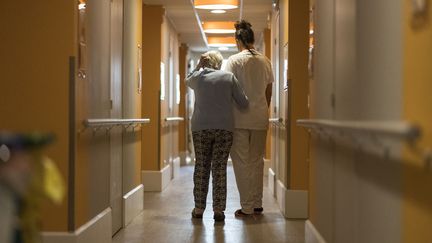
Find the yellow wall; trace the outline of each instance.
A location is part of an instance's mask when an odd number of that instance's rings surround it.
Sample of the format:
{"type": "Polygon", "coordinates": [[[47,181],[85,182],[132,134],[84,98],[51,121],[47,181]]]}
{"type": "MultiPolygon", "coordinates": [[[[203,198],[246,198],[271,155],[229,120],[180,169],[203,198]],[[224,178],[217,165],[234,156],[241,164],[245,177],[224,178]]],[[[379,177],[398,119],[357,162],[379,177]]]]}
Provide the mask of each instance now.
{"type": "MultiPolygon", "coordinates": [[[[57,138],[55,143],[47,149],[46,154],[56,162],[66,182],[68,173],[69,120],[69,56],[75,56],[76,46],[75,40],[76,10],[76,1],[70,0],[60,1],[54,0],[46,1],[4,1],[1,5],[2,13],[0,17],[1,40],[0,51],[1,55],[0,64],[1,79],[0,84],[0,129],[26,132],[35,130],[55,133],[57,138]]],[[[67,197],[60,206],[45,204],[43,210],[43,229],[52,231],[67,230],[67,197]]]]}
{"type": "Polygon", "coordinates": [[[159,94],[160,90],[160,73],[161,51],[161,45],[162,31],[161,26],[163,18],[164,10],[161,6],[153,6],[143,5],[143,29],[142,33],[143,57],[143,82],[142,105],[142,116],[145,118],[150,118],[151,122],[142,128],[142,170],[160,170],[159,156],[160,150],[160,130],[159,126],[160,122],[160,98],[159,94]]]}
{"type": "MultiPolygon", "coordinates": [[[[428,4],[427,17],[423,16],[416,17],[412,17],[411,1],[404,1],[404,19],[403,23],[404,43],[404,84],[403,88],[404,104],[404,115],[406,120],[414,122],[421,126],[422,130],[422,136],[418,144],[418,148],[432,148],[432,109],[431,111],[432,98],[431,94],[432,88],[432,71],[431,66],[432,44],[432,25],[430,17],[432,16],[432,4],[428,4]]],[[[419,152],[413,152],[410,148],[406,148],[405,153],[407,160],[403,170],[403,242],[430,242],[432,238],[432,174],[430,170],[424,169],[424,163],[419,152]]]]}
{"type": "Polygon", "coordinates": [[[288,31],[285,31],[288,41],[288,78],[290,79],[289,90],[289,101],[290,111],[289,115],[290,133],[290,154],[291,168],[290,183],[291,189],[304,190],[308,190],[308,167],[307,163],[308,151],[308,135],[306,130],[296,125],[296,119],[305,119],[309,117],[309,110],[307,106],[307,98],[309,91],[308,60],[309,21],[309,1],[290,1],[289,6],[283,10],[289,13],[283,15],[288,17],[288,19],[284,17],[284,25],[288,25],[288,31]]]}
{"type": "MultiPolygon", "coordinates": [[[[288,30],[289,18],[289,14],[284,14],[283,17],[284,18],[280,20],[283,21],[283,25],[285,30],[283,35],[283,43],[287,43],[288,41],[289,31],[286,30],[288,30]]],[[[290,3],[290,0],[281,0],[280,3],[281,11],[285,12],[283,13],[287,13],[289,12],[290,4],[294,4],[299,1],[291,1],[290,3]]],[[[299,2],[303,2],[305,1],[301,1],[299,2]]]]}
{"type": "Polygon", "coordinates": [[[264,29],[264,54],[270,61],[271,59],[271,51],[272,53],[271,46],[272,42],[271,37],[271,30],[269,28],[265,28],[267,29],[264,29]]]}

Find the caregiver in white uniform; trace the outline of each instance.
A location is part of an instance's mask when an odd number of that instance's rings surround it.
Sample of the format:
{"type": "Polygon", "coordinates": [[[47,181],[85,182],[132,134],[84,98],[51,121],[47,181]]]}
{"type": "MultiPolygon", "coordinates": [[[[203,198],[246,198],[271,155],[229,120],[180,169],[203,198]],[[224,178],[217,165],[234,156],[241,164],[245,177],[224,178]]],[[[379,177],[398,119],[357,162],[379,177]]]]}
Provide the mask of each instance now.
{"type": "Polygon", "coordinates": [[[245,92],[249,99],[249,108],[245,110],[240,110],[234,107],[234,124],[233,143],[230,154],[233,162],[237,185],[239,191],[241,208],[235,212],[235,217],[244,217],[254,214],[259,214],[263,212],[262,202],[263,192],[263,177],[264,157],[269,114],[268,109],[271,99],[273,76],[270,60],[266,57],[254,49],[254,35],[251,24],[243,20],[235,24],[236,31],[235,36],[238,48],[240,52],[230,57],[227,62],[225,70],[233,73],[243,87],[245,92]]]}

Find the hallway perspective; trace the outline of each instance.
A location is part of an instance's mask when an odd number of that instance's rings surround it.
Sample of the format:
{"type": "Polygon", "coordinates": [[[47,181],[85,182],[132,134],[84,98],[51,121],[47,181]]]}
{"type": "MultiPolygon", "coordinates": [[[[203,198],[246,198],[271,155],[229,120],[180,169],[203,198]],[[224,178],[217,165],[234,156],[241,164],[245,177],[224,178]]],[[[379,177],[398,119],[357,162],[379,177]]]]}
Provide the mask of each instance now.
{"type": "Polygon", "coordinates": [[[304,220],[286,220],[281,213],[274,198],[270,194],[266,185],[264,189],[264,214],[245,219],[234,218],[234,212],[239,208],[239,198],[232,166],[228,166],[227,197],[227,206],[225,223],[214,223],[211,202],[211,188],[210,186],[207,202],[207,208],[202,219],[191,219],[191,211],[194,205],[192,192],[193,186],[192,176],[193,172],[193,166],[183,166],[180,170],[180,176],[171,182],[169,186],[162,192],[145,192],[144,211],[131,222],[127,227],[116,234],[113,239],[113,243],[131,243],[154,242],[160,243],[169,242],[194,242],[198,243],[223,242],[234,242],[238,243],[247,242],[282,242],[297,243],[304,242],[304,220]]]}
{"type": "MultiPolygon", "coordinates": [[[[0,20],[0,199],[0,243],[210,243],[214,242],[245,243],[291,242],[314,243],[432,243],[432,0],[64,0],[28,1],[2,1],[0,20]],[[211,180],[206,202],[202,190],[195,190],[197,205],[194,205],[193,161],[207,166],[208,161],[224,162],[228,151],[233,152],[228,167],[225,221],[214,223],[211,180]],[[245,218],[236,218],[234,214],[258,212],[262,206],[265,212],[245,218]],[[208,203],[203,219],[192,219],[192,209],[197,215],[208,203]],[[263,205],[261,201],[261,185],[264,189],[263,205]],[[209,136],[219,131],[225,136],[209,136]],[[241,189],[242,206],[236,182],[241,189]]],[[[225,184],[219,183],[215,187],[215,208],[224,208],[225,184]]],[[[206,177],[210,166],[200,170],[206,177]]],[[[208,187],[198,178],[196,185],[208,187]]],[[[216,178],[221,168],[214,166],[216,178]]]]}

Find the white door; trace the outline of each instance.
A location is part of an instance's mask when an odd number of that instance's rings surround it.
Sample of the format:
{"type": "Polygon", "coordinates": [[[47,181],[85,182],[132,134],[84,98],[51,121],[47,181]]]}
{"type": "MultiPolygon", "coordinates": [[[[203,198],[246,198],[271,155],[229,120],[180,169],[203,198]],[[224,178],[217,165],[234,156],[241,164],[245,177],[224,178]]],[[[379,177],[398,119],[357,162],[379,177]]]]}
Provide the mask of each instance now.
{"type": "MultiPolygon", "coordinates": [[[[122,59],[123,19],[123,0],[111,0],[111,43],[110,47],[111,53],[111,85],[110,89],[111,99],[111,118],[120,119],[122,118],[122,59]]],[[[110,184],[110,204],[112,211],[112,234],[114,234],[121,229],[122,225],[123,214],[122,210],[123,206],[122,195],[123,197],[122,184],[122,145],[122,127],[118,127],[111,130],[110,135],[110,184]]]]}
{"type": "MultiPolygon", "coordinates": [[[[169,106],[168,116],[173,118],[174,114],[174,87],[175,89],[174,82],[174,69],[175,71],[174,64],[174,39],[170,34],[169,43],[169,96],[168,98],[169,106]]],[[[173,144],[175,140],[173,135],[174,129],[174,124],[175,123],[172,122],[168,123],[169,128],[168,126],[169,135],[168,133],[169,140],[168,159],[171,166],[171,176],[173,179],[174,175],[173,156],[174,144],[173,144]]]]}
{"type": "MultiPolygon", "coordinates": [[[[280,118],[280,90],[279,67],[279,14],[277,12],[272,24],[272,39],[273,45],[272,59],[273,69],[275,80],[272,93],[273,95],[272,99],[271,112],[271,118],[280,118]]],[[[270,128],[271,130],[271,156],[272,162],[271,166],[275,173],[277,179],[279,172],[280,157],[279,155],[280,151],[279,142],[279,127],[273,123],[270,128]]]]}
{"type": "MultiPolygon", "coordinates": [[[[177,38],[172,34],[170,35],[169,46],[169,113],[168,113],[170,117],[178,117],[179,111],[179,85],[178,64],[178,50],[179,48],[177,38]]],[[[178,133],[180,121],[168,123],[169,129],[169,141],[170,139],[169,148],[169,161],[172,169],[171,174],[173,179],[177,175],[175,170],[176,166],[174,164],[175,160],[178,156],[178,133]]]]}

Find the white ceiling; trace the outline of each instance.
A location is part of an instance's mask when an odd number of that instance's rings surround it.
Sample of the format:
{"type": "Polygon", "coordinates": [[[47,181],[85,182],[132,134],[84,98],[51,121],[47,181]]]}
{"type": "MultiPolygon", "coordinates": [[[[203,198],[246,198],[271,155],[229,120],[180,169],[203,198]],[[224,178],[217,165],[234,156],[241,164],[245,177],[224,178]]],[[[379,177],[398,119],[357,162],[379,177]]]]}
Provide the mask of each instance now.
{"type": "MultiPolygon", "coordinates": [[[[165,7],[167,16],[171,21],[179,35],[181,42],[187,44],[191,50],[199,52],[207,50],[195,15],[191,0],[143,0],[144,4],[153,5],[162,5],[165,7]]],[[[263,31],[268,25],[268,15],[270,14],[272,7],[272,0],[239,0],[239,6],[241,1],[243,1],[243,18],[251,23],[255,33],[256,40],[259,41],[263,31]]],[[[240,8],[237,9],[229,10],[224,14],[213,14],[208,10],[203,10],[197,9],[198,14],[201,22],[210,21],[235,21],[239,20],[240,8]]],[[[229,51],[235,51],[233,48],[229,51]]]]}

